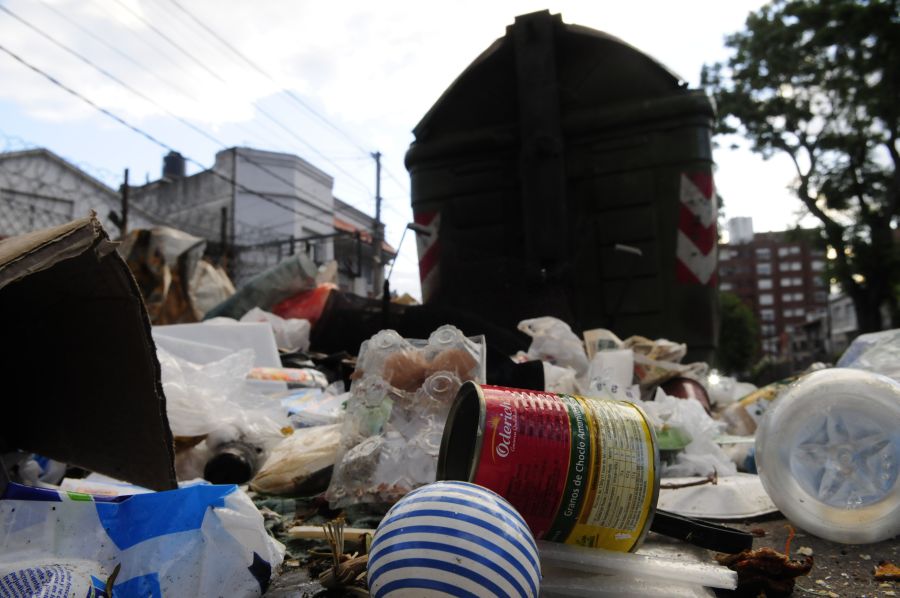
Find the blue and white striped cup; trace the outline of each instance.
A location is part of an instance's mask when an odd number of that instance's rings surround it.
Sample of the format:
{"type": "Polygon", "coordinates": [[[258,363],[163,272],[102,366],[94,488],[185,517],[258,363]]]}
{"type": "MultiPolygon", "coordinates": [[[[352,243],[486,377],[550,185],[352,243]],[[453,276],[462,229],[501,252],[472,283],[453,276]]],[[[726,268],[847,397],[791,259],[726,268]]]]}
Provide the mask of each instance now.
{"type": "Polygon", "coordinates": [[[424,486],[408,494],[392,507],[379,525],[373,538],[368,565],[368,583],[371,594],[376,598],[397,597],[456,596],[472,598],[499,596],[534,598],[538,596],[541,575],[537,549],[533,536],[523,519],[507,501],[488,489],[467,482],[443,481],[424,486]]]}

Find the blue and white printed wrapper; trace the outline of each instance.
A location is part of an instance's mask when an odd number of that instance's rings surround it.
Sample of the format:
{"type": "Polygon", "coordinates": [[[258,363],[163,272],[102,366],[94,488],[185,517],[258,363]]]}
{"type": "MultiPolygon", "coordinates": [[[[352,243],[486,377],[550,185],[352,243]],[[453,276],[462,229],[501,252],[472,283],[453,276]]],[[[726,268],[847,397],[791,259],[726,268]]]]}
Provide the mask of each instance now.
{"type": "Polygon", "coordinates": [[[284,547],[266,533],[261,515],[248,496],[235,486],[199,485],[170,491],[117,497],[104,497],[10,484],[0,500],[0,596],[15,598],[32,595],[33,588],[22,594],[20,589],[46,581],[45,597],[105,597],[105,582],[117,565],[121,565],[112,594],[117,598],[179,596],[219,596],[244,597],[261,596],[284,555],[284,547]]]}

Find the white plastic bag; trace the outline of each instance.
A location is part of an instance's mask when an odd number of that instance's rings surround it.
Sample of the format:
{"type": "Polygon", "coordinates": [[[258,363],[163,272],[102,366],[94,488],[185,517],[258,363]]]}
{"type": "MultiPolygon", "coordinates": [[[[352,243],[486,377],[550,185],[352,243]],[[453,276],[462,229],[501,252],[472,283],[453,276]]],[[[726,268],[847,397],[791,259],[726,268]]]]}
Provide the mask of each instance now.
{"type": "Polygon", "coordinates": [[[581,339],[573,333],[568,324],[554,317],[545,316],[521,321],[518,325],[519,330],[532,337],[532,341],[527,354],[529,358],[549,362],[555,365],[573,368],[577,377],[585,375],[588,369],[588,359],[581,339]]]}
{"type": "Polygon", "coordinates": [[[723,434],[726,424],[712,419],[699,401],[672,397],[657,388],[654,400],[641,402],[641,406],[657,428],[668,426],[679,428],[688,433],[692,440],[683,451],[678,452],[674,464],[663,464],[661,477],[705,476],[716,472],[718,476],[737,475],[736,465],[713,439],[723,434]]]}
{"type": "Polygon", "coordinates": [[[290,351],[305,351],[309,350],[311,326],[308,320],[296,318],[285,319],[275,314],[263,310],[255,306],[240,318],[240,322],[265,322],[271,325],[278,347],[290,351]]]}
{"type": "Polygon", "coordinates": [[[571,368],[567,367],[558,366],[548,362],[542,362],[544,374],[544,390],[548,392],[568,394],[578,394],[579,390],[577,383],[575,370],[571,368]]]}
{"type": "MultiPolygon", "coordinates": [[[[0,502],[0,580],[11,580],[28,575],[31,579],[68,580],[75,588],[103,586],[117,565],[121,566],[114,585],[116,598],[159,596],[207,596],[260,597],[283,558],[285,548],[266,533],[261,515],[249,498],[235,486],[198,485],[178,490],[108,498],[10,484],[0,502]]],[[[36,593],[5,589],[0,594],[6,598],[31,598],[36,593]]],[[[36,596],[70,596],[69,592],[55,594],[53,584],[36,596]]],[[[101,595],[82,592],[78,596],[101,595]]]]}

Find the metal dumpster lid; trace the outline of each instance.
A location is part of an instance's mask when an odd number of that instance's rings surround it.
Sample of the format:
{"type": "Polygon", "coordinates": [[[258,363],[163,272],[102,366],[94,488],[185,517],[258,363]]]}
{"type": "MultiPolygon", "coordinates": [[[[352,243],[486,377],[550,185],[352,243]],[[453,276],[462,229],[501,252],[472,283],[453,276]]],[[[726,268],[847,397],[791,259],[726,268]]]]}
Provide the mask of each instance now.
{"type": "MultiPolygon", "coordinates": [[[[603,52],[594,52],[595,59],[585,70],[588,77],[595,77],[599,72],[605,72],[619,90],[633,89],[635,99],[648,97],[637,83],[651,83],[659,91],[667,90],[671,94],[687,87],[684,79],[657,60],[624,41],[610,34],[580,25],[563,23],[561,14],[552,14],[547,10],[517,16],[513,25],[509,25],[505,36],[497,39],[468,65],[448,87],[412,130],[418,142],[428,137],[437,123],[451,118],[447,115],[454,107],[466,102],[467,86],[473,79],[477,79],[484,68],[497,68],[496,62],[508,61],[510,75],[515,76],[512,36],[514,28],[524,26],[531,19],[552,19],[556,28],[557,44],[578,39],[585,43],[621,53],[619,59],[607,61],[612,66],[603,71],[603,52]],[[639,65],[638,69],[620,67],[622,56],[639,65]]],[[[485,77],[481,87],[496,90],[504,84],[495,78],[485,77]]],[[[566,89],[564,75],[560,75],[561,96],[566,89]]],[[[485,112],[490,112],[492,107],[484,106],[485,112]]],[[[580,54],[575,58],[583,60],[585,55],[580,54]]],[[[510,90],[510,95],[515,96],[514,90],[510,90]]],[[[567,58],[562,55],[560,62],[567,58]]]]}

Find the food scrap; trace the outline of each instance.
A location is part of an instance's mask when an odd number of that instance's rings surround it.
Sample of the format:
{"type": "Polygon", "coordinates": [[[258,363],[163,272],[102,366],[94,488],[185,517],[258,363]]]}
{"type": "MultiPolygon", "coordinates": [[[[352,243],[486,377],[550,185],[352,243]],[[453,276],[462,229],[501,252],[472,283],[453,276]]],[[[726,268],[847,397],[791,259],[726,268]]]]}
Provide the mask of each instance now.
{"type": "Polygon", "coordinates": [[[900,567],[888,561],[881,560],[874,569],[875,580],[880,581],[900,581],[900,567]]]}
{"type": "Polygon", "coordinates": [[[791,559],[786,555],[768,547],[764,547],[733,554],[720,554],[715,557],[717,561],[738,573],[738,585],[736,596],[756,596],[763,595],[770,598],[792,595],[796,578],[808,574],[813,567],[813,557],[805,556],[803,560],[791,559]]]}

